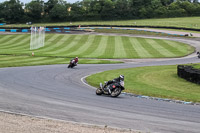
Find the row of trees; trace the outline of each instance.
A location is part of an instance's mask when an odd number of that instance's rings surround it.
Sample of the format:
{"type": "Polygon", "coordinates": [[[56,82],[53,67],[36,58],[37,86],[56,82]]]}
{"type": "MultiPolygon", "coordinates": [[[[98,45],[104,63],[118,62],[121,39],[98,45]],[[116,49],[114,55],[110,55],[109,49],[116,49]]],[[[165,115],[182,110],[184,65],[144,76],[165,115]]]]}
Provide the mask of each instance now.
{"type": "Polygon", "coordinates": [[[200,16],[200,3],[196,0],[84,0],[71,4],[66,1],[62,0],[49,0],[45,2],[41,0],[33,0],[29,3],[24,4],[18,0],[11,0],[0,3],[0,22],[12,23],[35,22],[55,22],[68,21],[105,20],[116,20],[148,18],[158,18],[175,17],[196,16],[200,16]]]}

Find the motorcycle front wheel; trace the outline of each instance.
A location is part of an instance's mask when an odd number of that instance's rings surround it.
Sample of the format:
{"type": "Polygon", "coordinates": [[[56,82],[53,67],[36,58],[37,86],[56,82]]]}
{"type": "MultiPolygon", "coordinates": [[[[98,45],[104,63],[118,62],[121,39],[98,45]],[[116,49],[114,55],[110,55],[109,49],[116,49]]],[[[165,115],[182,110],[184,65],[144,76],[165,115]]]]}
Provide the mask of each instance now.
{"type": "Polygon", "coordinates": [[[111,93],[112,98],[113,97],[116,97],[120,95],[121,93],[121,88],[115,88],[111,93]]]}
{"type": "Polygon", "coordinates": [[[102,95],[103,93],[102,89],[100,88],[99,87],[96,91],[96,95],[102,95]]]}

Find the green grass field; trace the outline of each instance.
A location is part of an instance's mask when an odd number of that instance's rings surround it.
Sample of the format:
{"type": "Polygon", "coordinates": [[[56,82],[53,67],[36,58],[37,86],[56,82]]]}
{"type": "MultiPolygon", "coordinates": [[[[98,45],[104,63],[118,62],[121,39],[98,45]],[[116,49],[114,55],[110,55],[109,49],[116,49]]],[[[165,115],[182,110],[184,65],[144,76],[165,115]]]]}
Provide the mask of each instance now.
{"type": "MultiPolygon", "coordinates": [[[[28,56],[22,56],[4,55],[0,55],[0,68],[3,67],[13,67],[26,66],[43,65],[61,64],[67,64],[66,67],[71,59],[72,58],[56,57],[46,57],[28,56]]],[[[86,59],[79,59],[79,64],[109,64],[120,63],[124,63],[119,61],[104,60],[86,59]]]]}
{"type": "Polygon", "coordinates": [[[187,81],[177,76],[177,66],[155,66],[151,67],[140,67],[136,68],[124,69],[115,70],[107,71],[89,76],[86,80],[90,84],[96,87],[99,87],[100,82],[104,83],[104,81],[107,81],[117,77],[122,73],[125,77],[125,84],[126,92],[142,95],[144,95],[163,98],[176,99],[180,100],[196,102],[200,102],[200,86],[196,84],[187,81]]]}
{"type": "Polygon", "coordinates": [[[14,55],[31,55],[32,52],[34,52],[35,56],[56,57],[60,57],[71,58],[77,56],[83,58],[100,58],[104,59],[109,58],[111,59],[116,58],[159,58],[176,57],[180,57],[185,56],[193,52],[194,52],[194,48],[188,45],[178,42],[166,40],[152,39],[137,38],[133,37],[113,36],[91,35],[80,35],[58,34],[46,34],[45,43],[45,47],[40,48],[36,50],[31,51],[29,50],[30,38],[30,34],[17,34],[13,35],[0,35],[0,54],[3,55],[7,54],[14,55]]]}
{"type": "MultiPolygon", "coordinates": [[[[41,23],[35,24],[33,25],[40,26],[60,26],[81,25],[122,25],[139,26],[156,26],[173,27],[180,27],[187,28],[200,29],[200,17],[181,17],[179,18],[170,18],[152,19],[146,19],[134,20],[116,21],[96,21],[78,22],[72,22],[72,24],[70,24],[70,22],[52,23],[41,23]]],[[[24,26],[30,27],[30,25],[20,24],[14,25],[7,25],[7,27],[26,27],[24,26]]]]}

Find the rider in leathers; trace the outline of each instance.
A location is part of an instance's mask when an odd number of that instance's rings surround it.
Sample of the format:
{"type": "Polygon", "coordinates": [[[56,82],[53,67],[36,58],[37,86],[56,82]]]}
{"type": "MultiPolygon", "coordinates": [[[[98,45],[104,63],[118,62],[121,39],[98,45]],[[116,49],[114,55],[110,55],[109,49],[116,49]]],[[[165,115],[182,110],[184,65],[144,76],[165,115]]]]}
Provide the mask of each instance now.
{"type": "Polygon", "coordinates": [[[78,57],[77,57],[73,60],[75,60],[75,66],[77,66],[78,62],[78,57]]]}
{"type": "Polygon", "coordinates": [[[112,80],[107,81],[109,82],[104,83],[106,84],[102,87],[109,92],[111,95],[111,89],[110,91],[109,87],[105,87],[109,85],[109,84],[116,83],[122,81],[124,81],[124,75],[120,75],[119,77],[112,80]]]}

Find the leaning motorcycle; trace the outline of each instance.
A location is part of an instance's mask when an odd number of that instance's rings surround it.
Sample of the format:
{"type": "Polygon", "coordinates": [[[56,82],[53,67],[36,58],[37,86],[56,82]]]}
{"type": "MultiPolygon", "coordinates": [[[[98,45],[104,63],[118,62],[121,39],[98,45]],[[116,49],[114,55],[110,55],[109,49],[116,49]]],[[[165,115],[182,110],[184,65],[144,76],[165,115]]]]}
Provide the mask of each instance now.
{"type": "Polygon", "coordinates": [[[71,60],[68,66],[68,68],[72,68],[77,65],[75,65],[75,60],[71,60]]]}
{"type": "Polygon", "coordinates": [[[98,95],[103,95],[101,94],[110,95],[112,97],[116,97],[120,95],[122,91],[122,90],[126,89],[124,87],[124,81],[119,81],[121,82],[113,83],[111,84],[106,86],[101,83],[100,82],[100,86],[101,87],[97,88],[96,93],[98,95]],[[107,91],[110,89],[111,92],[107,91]]]}

